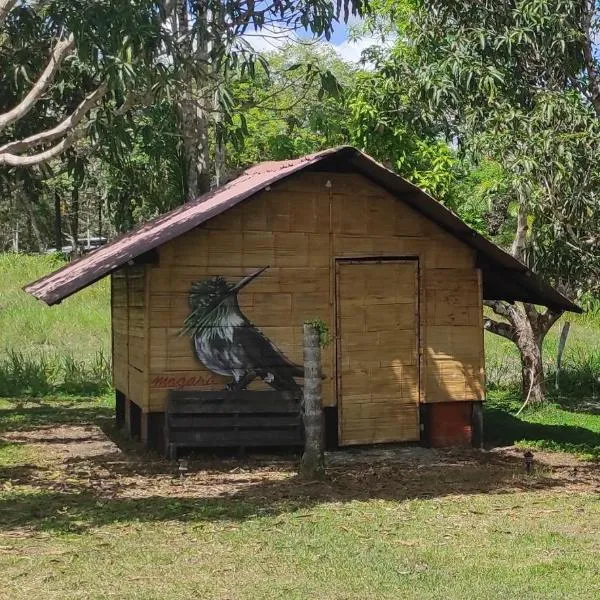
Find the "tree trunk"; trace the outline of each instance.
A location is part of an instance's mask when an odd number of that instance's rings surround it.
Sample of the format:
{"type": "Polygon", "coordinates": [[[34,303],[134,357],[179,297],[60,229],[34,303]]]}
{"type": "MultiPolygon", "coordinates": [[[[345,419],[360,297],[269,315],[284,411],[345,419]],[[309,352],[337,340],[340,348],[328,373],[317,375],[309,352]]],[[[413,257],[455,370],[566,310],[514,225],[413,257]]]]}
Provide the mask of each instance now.
{"type": "Polygon", "coordinates": [[[32,237],[35,241],[35,245],[37,246],[36,251],[41,252],[44,245],[42,237],[37,222],[36,214],[37,213],[32,193],[28,188],[27,183],[25,183],[21,199],[27,215],[27,226],[30,248],[31,250],[31,243],[32,237]]]}
{"type": "Polygon", "coordinates": [[[543,403],[545,399],[545,388],[541,344],[529,331],[520,331],[517,333],[519,341],[516,343],[520,353],[522,372],[522,399],[532,405],[539,405],[543,403]]]}
{"type": "MultiPolygon", "coordinates": [[[[543,365],[542,356],[542,344],[547,333],[556,320],[562,315],[563,311],[549,308],[543,313],[539,312],[535,305],[528,303],[511,304],[505,301],[495,300],[483,302],[493,309],[496,314],[504,318],[507,322],[499,322],[488,318],[484,318],[484,327],[490,331],[513,341],[516,345],[520,354],[522,374],[522,391],[524,404],[539,405],[543,403],[545,398],[543,365]]],[[[520,197],[517,218],[517,225],[515,235],[511,249],[511,254],[526,265],[529,263],[529,247],[530,243],[529,216],[525,199],[520,197]]]]}
{"type": "Polygon", "coordinates": [[[519,205],[517,216],[517,227],[511,250],[511,254],[516,258],[525,264],[527,264],[527,245],[529,228],[528,223],[528,214],[525,206],[522,201],[519,205]]]}
{"type": "Polygon", "coordinates": [[[19,253],[20,249],[19,240],[19,224],[18,217],[15,222],[13,241],[13,250],[15,253],[19,253]]]}
{"type": "Polygon", "coordinates": [[[488,301],[484,303],[491,307],[495,312],[509,322],[499,322],[485,317],[484,322],[485,329],[513,341],[519,350],[522,372],[522,389],[523,401],[531,405],[541,405],[545,399],[545,393],[542,348],[543,341],[550,328],[562,314],[561,310],[548,309],[541,314],[533,304],[523,303],[513,305],[502,301],[488,301]]]}
{"type": "Polygon", "coordinates": [[[186,203],[210,190],[209,127],[209,113],[207,106],[211,100],[206,96],[209,85],[207,69],[209,53],[207,29],[208,25],[208,11],[202,2],[195,5],[196,11],[193,28],[190,22],[190,15],[187,0],[179,0],[177,14],[178,32],[184,64],[182,71],[184,86],[179,103],[182,142],[186,175],[186,203]],[[194,28],[196,33],[195,39],[196,47],[191,43],[194,37],[194,28]]]}
{"type": "Polygon", "coordinates": [[[208,135],[208,125],[205,113],[198,105],[197,100],[193,98],[192,92],[186,92],[180,104],[184,159],[186,168],[186,202],[192,201],[200,195],[210,190],[210,177],[208,135]]]}
{"type": "Polygon", "coordinates": [[[321,363],[320,338],[319,333],[313,325],[304,324],[304,381],[303,404],[303,417],[305,433],[305,448],[302,458],[300,471],[302,476],[309,478],[318,478],[324,475],[324,433],[322,409],[321,378],[321,363]]]}
{"type": "Polygon", "coordinates": [[[133,209],[130,197],[125,191],[118,191],[113,201],[115,206],[114,213],[114,223],[117,233],[123,233],[129,231],[133,225],[133,209]]]}
{"type": "Polygon", "coordinates": [[[57,252],[61,252],[63,244],[62,237],[62,221],[61,198],[59,192],[55,189],[54,196],[54,244],[57,252]]]}
{"type": "MultiPolygon", "coordinates": [[[[97,211],[98,223],[98,238],[102,238],[103,228],[102,207],[102,200],[101,197],[98,201],[97,211]]],[[[99,239],[98,241],[99,245],[101,243],[99,239]]]]}

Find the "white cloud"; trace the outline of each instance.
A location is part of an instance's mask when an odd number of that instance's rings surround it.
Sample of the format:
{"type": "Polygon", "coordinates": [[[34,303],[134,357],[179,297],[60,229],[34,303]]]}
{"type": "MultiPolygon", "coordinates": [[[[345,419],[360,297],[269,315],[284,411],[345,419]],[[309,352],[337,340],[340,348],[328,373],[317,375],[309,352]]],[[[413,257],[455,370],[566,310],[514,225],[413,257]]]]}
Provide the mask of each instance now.
{"type": "Polygon", "coordinates": [[[264,27],[260,32],[246,33],[242,36],[254,49],[256,52],[260,53],[278,50],[291,41],[300,41],[295,33],[278,26],[264,27]]]}
{"type": "Polygon", "coordinates": [[[334,49],[341,58],[346,61],[352,63],[358,63],[361,58],[362,52],[373,45],[381,44],[381,40],[374,38],[367,37],[357,40],[350,40],[348,39],[338,45],[333,45],[334,49]]]}
{"type": "MultiPolygon", "coordinates": [[[[259,31],[244,34],[244,39],[259,53],[279,50],[290,42],[301,44],[320,44],[332,47],[342,59],[350,63],[358,64],[361,59],[362,52],[371,46],[382,45],[381,37],[364,36],[356,40],[346,39],[338,43],[328,42],[323,38],[312,38],[301,36],[290,30],[276,25],[272,25],[259,31]]],[[[346,27],[357,25],[361,20],[357,17],[350,17],[346,27]]],[[[391,39],[383,42],[386,46],[391,43],[391,39]]]]}

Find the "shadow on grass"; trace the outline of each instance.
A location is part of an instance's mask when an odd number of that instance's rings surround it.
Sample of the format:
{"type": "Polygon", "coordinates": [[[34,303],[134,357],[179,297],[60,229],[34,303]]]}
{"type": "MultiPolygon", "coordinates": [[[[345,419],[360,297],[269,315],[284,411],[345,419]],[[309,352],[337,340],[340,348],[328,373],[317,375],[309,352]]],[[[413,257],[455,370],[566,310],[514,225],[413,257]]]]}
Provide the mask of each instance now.
{"type": "Polygon", "coordinates": [[[113,524],[159,523],[169,521],[202,523],[219,522],[241,522],[251,519],[303,513],[325,503],[344,503],[378,500],[401,502],[406,500],[440,498],[451,495],[476,494],[499,494],[523,490],[560,488],[569,482],[541,471],[532,477],[524,475],[521,457],[493,455],[466,450],[463,455],[457,452],[450,455],[440,454],[441,460],[425,464],[414,462],[405,465],[402,461],[337,465],[329,469],[324,481],[305,481],[296,475],[294,462],[278,463],[277,476],[269,476],[267,458],[261,470],[259,461],[230,459],[212,470],[212,463],[193,463],[185,480],[179,480],[176,467],[162,460],[151,464],[120,462],[115,469],[115,455],[94,457],[94,462],[104,469],[95,470],[88,460],[78,465],[89,473],[78,482],[50,485],[29,479],[30,488],[17,487],[10,493],[0,497],[0,530],[26,529],[64,533],[82,533],[92,528],[113,524]],[[236,473],[233,484],[225,469],[236,473]],[[90,479],[89,472],[103,473],[90,479]],[[113,486],[112,478],[119,482],[113,486]]]}
{"type": "MultiPolygon", "coordinates": [[[[484,453],[471,450],[432,451],[416,448],[398,448],[391,458],[331,461],[325,481],[306,482],[296,475],[297,461],[275,456],[237,458],[203,456],[190,458],[188,476],[182,481],[178,478],[177,465],[141,451],[124,439],[114,427],[111,408],[97,404],[62,401],[1,411],[12,418],[1,426],[20,444],[35,443],[23,431],[35,428],[44,435],[56,435],[55,425],[97,424],[121,449],[114,446],[96,429],[97,436],[88,435],[87,428],[79,432],[80,454],[71,454],[72,438],[58,435],[53,442],[68,448],[57,462],[32,467],[23,463],[5,466],[0,475],[9,485],[0,490],[0,529],[82,533],[92,528],[113,524],[159,523],[169,521],[204,523],[217,522],[238,522],[263,517],[303,513],[325,503],[345,503],[378,500],[399,502],[415,499],[443,498],[450,495],[501,494],[521,490],[556,489],[570,485],[573,479],[569,473],[559,476],[542,469],[530,478],[524,474],[522,458],[514,454],[484,453]],[[94,446],[97,452],[89,454],[89,446],[97,442],[105,446],[94,446]]],[[[584,428],[523,422],[504,410],[492,407],[487,412],[487,429],[496,443],[511,445],[516,439],[561,440],[565,442],[591,445],[600,443],[599,436],[584,428]]],[[[578,466],[578,478],[597,467],[578,466]]]]}
{"type": "Polygon", "coordinates": [[[42,427],[51,427],[59,425],[93,423],[98,424],[112,418],[114,414],[114,408],[91,402],[87,399],[73,398],[59,401],[39,399],[16,400],[6,399],[10,404],[8,408],[0,408],[0,432],[25,430],[42,427]]]}
{"type": "Polygon", "coordinates": [[[511,446],[524,440],[542,448],[589,455],[600,459],[600,434],[590,429],[574,425],[566,424],[562,425],[558,424],[539,423],[523,420],[500,408],[486,407],[485,414],[486,446],[511,446]]]}

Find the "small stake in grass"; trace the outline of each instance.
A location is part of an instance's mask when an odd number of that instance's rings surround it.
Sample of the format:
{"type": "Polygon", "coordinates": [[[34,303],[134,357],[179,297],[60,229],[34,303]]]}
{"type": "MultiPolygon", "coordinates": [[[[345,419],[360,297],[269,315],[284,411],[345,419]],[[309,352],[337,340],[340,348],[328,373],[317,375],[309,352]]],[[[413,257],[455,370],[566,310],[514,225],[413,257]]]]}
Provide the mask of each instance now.
{"type": "Polygon", "coordinates": [[[321,336],[319,330],[313,322],[304,323],[304,380],[303,403],[303,416],[305,435],[305,447],[301,462],[300,472],[303,477],[310,478],[321,478],[324,474],[324,435],[321,393],[321,355],[320,340],[321,336]]]}
{"type": "Polygon", "coordinates": [[[531,451],[527,451],[523,453],[524,458],[525,470],[527,474],[531,474],[533,466],[534,455],[531,451]]]}

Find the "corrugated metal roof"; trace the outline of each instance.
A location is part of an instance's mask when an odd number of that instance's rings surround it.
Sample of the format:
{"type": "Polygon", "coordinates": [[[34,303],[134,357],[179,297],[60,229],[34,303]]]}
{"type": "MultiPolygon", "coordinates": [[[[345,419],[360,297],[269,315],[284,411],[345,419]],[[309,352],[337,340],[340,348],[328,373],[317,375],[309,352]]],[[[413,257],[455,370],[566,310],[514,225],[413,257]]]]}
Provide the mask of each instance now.
{"type": "Polygon", "coordinates": [[[139,256],[181,235],[234,206],[268,186],[308,167],[325,166],[325,161],[334,161],[337,168],[359,172],[391,192],[473,248],[478,252],[484,280],[484,298],[489,299],[521,300],[581,313],[580,308],[542,280],[523,264],[469,227],[448,209],[421,190],[355,148],[343,146],[292,160],[261,163],[249,169],[236,179],[134,229],[104,246],[25,287],[25,291],[50,305],[54,304],[101,278],[139,256]]]}

